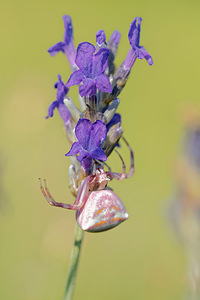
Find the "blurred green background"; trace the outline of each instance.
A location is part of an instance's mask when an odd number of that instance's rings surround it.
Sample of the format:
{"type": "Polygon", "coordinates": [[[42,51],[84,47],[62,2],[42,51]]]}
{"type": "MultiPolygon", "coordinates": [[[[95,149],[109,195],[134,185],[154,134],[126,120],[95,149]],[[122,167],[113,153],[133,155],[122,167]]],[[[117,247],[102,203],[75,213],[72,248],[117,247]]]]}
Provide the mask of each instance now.
{"type": "MultiPolygon", "coordinates": [[[[130,24],[136,15],[142,17],[141,43],[153,57],[155,63],[151,68],[145,60],[136,62],[126,87],[120,96],[121,102],[119,111],[122,115],[122,122],[125,136],[133,147],[135,154],[135,175],[130,179],[119,183],[113,181],[110,186],[114,188],[115,192],[123,201],[130,216],[129,220],[113,230],[98,234],[86,233],[82,250],[74,299],[101,299],[174,300],[181,299],[187,284],[185,275],[186,263],[184,254],[167,221],[165,213],[173,186],[173,166],[179,143],[182,127],[179,111],[182,103],[187,102],[199,106],[200,28],[200,2],[196,0],[184,1],[127,1],[80,1],[10,0],[1,4],[0,30],[1,34],[1,65],[0,96],[1,100],[0,121],[0,167],[1,175],[0,220],[0,299],[41,300],[49,300],[62,299],[73,238],[75,223],[74,212],[50,207],[45,201],[39,189],[38,177],[46,178],[51,191],[57,201],[70,203],[74,200],[68,189],[68,169],[69,161],[64,154],[70,149],[64,135],[62,122],[56,111],[54,118],[45,121],[48,105],[55,99],[56,95],[53,85],[57,78],[57,74],[61,74],[65,83],[68,79],[70,71],[66,57],[60,53],[52,59],[45,50],[63,38],[63,25],[62,16],[67,13],[72,17],[74,28],[75,46],[84,41],[95,43],[95,33],[100,29],[104,29],[108,38],[116,28],[122,33],[117,59],[118,66],[123,60],[129,48],[129,44],[127,36],[130,24]]],[[[119,172],[121,164],[117,155],[113,154],[108,162],[119,172]]],[[[128,165],[129,155],[125,146],[119,149],[128,165]]],[[[77,87],[72,87],[69,95],[77,102],[77,87]]]]}

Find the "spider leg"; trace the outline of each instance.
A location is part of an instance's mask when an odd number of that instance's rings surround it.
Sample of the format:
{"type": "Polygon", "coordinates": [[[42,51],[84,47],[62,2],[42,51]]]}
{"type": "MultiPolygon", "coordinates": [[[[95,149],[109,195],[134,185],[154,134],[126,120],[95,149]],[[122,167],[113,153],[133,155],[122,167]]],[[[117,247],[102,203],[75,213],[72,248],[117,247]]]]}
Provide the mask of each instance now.
{"type": "Polygon", "coordinates": [[[53,203],[48,197],[46,193],[42,184],[42,182],[41,178],[39,178],[40,188],[41,191],[43,195],[47,201],[50,205],[53,205],[53,203]]]}
{"type": "Polygon", "coordinates": [[[122,162],[122,173],[110,172],[106,172],[107,176],[110,177],[111,181],[113,179],[122,180],[126,178],[128,178],[132,176],[134,172],[134,156],[133,151],[129,144],[123,136],[122,138],[128,147],[130,151],[130,169],[128,175],[126,172],[126,167],[124,161],[122,157],[117,150],[115,150],[119,156],[122,162]]]}
{"type": "Polygon", "coordinates": [[[104,164],[108,169],[109,172],[111,172],[111,169],[109,165],[105,162],[104,163],[104,164]]]}
{"type": "MultiPolygon", "coordinates": [[[[105,161],[103,162],[99,160],[95,159],[95,160],[98,164],[102,166],[103,169],[104,165],[107,167],[109,172],[111,172],[111,168],[110,167],[105,161]]],[[[99,168],[99,167],[100,166],[96,167],[99,168]]]]}
{"type": "Polygon", "coordinates": [[[89,195],[89,178],[86,178],[86,179],[82,181],[79,192],[75,201],[74,204],[69,204],[56,202],[51,195],[48,189],[46,184],[46,180],[44,180],[44,185],[43,187],[42,182],[40,178],[39,177],[40,187],[41,191],[43,195],[47,201],[51,206],[54,206],[72,210],[76,210],[80,208],[85,202],[87,199],[89,195]]]}
{"type": "Polygon", "coordinates": [[[69,186],[73,195],[76,196],[77,196],[79,189],[78,185],[77,187],[77,182],[75,178],[77,178],[76,169],[75,171],[75,167],[72,163],[69,167],[69,186]]]}
{"type": "Polygon", "coordinates": [[[135,169],[134,171],[134,155],[133,151],[131,147],[127,141],[123,136],[122,138],[126,144],[129,149],[130,153],[130,168],[129,173],[128,173],[126,178],[127,178],[131,177],[134,173],[135,169]]]}
{"type": "Polygon", "coordinates": [[[83,206],[87,200],[89,196],[90,192],[91,194],[90,187],[90,183],[91,179],[93,176],[91,175],[89,176],[88,176],[83,180],[82,180],[79,190],[78,194],[75,200],[74,205],[79,206],[79,208],[83,206]]]}

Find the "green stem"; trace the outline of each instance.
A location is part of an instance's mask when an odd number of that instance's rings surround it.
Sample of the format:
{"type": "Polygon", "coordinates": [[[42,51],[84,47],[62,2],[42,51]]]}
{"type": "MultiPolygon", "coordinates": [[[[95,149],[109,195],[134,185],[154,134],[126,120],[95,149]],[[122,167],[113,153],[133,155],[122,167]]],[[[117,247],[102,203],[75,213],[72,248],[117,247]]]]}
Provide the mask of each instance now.
{"type": "Polygon", "coordinates": [[[72,250],[68,272],[68,276],[66,286],[64,295],[63,300],[72,300],[75,284],[76,279],[76,275],[78,264],[80,253],[83,237],[83,231],[76,223],[75,236],[74,245],[72,250]]]}

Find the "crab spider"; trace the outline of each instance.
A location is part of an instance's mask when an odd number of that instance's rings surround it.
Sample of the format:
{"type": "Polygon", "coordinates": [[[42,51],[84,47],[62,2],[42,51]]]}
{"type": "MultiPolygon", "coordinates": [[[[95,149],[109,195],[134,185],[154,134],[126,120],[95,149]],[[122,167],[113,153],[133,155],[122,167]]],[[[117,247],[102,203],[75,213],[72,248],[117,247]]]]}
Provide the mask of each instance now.
{"type": "MultiPolygon", "coordinates": [[[[95,174],[87,176],[81,183],[80,187],[78,189],[78,194],[75,200],[74,204],[68,204],[56,202],[51,195],[48,189],[46,184],[46,180],[44,180],[44,188],[40,178],[40,188],[45,198],[50,205],[67,209],[76,210],[76,219],[78,224],[83,230],[91,232],[98,232],[107,230],[112,228],[118,225],[124,221],[128,218],[128,214],[124,205],[118,196],[111,190],[107,186],[108,182],[113,179],[122,180],[128,178],[132,176],[134,172],[134,157],[133,152],[130,146],[127,141],[123,138],[130,151],[131,162],[130,166],[130,170],[128,174],[126,174],[126,169],[125,164],[120,154],[117,152],[122,162],[122,173],[117,173],[109,171],[104,171],[103,168],[97,168],[95,174]]],[[[73,179],[73,187],[75,191],[77,188],[73,179]]]]}

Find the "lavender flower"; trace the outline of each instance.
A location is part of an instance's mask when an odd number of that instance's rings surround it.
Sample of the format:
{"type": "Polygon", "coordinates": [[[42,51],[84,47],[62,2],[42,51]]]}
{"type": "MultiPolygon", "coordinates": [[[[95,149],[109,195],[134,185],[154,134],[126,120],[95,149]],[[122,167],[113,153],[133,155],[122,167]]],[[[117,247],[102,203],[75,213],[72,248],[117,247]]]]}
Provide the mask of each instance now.
{"type": "Polygon", "coordinates": [[[136,17],[131,24],[130,27],[128,35],[128,37],[131,47],[125,61],[124,62],[124,67],[129,68],[131,68],[133,65],[136,59],[137,58],[141,59],[145,58],[150,66],[151,65],[154,63],[151,56],[146,50],[144,47],[139,45],[140,41],[140,37],[141,25],[142,18],[138,17],[136,17]]]}
{"type": "Polygon", "coordinates": [[[108,62],[109,50],[105,48],[100,49],[96,54],[94,54],[96,49],[93,45],[87,42],[79,44],[77,51],[75,62],[80,69],[72,73],[67,83],[68,87],[78,84],[83,83],[79,88],[79,92],[82,98],[84,96],[89,96],[96,95],[97,91],[97,87],[101,91],[109,93],[113,90],[109,80],[107,76],[103,74],[107,67],[108,62]]]}
{"type": "Polygon", "coordinates": [[[90,120],[86,119],[79,119],[75,129],[75,133],[78,140],[78,142],[74,142],[70,150],[67,154],[64,155],[69,156],[71,156],[79,154],[79,156],[77,156],[77,160],[83,164],[85,170],[86,169],[90,169],[92,165],[92,159],[100,160],[102,161],[106,161],[107,157],[104,152],[100,146],[102,143],[106,138],[107,131],[105,123],[99,120],[92,124],[90,120]]]}
{"type": "MultiPolygon", "coordinates": [[[[129,51],[123,63],[119,66],[114,74],[112,82],[112,93],[103,96],[103,106],[109,103],[119,95],[125,86],[131,72],[131,70],[137,58],[141,59],[145,58],[150,66],[154,63],[151,56],[145,49],[145,48],[139,45],[140,41],[140,36],[141,24],[142,18],[136,17],[131,24],[128,35],[129,41],[131,46],[129,51]]],[[[120,35],[116,30],[111,37],[110,41],[108,43],[108,48],[111,49],[111,53],[113,53],[114,58],[110,54],[109,61],[109,68],[105,71],[108,76],[114,72],[115,68],[113,63],[117,50],[118,43],[120,38],[120,35]]]]}
{"type": "Polygon", "coordinates": [[[48,49],[48,53],[49,52],[51,56],[55,56],[57,53],[61,51],[61,52],[65,53],[69,62],[73,71],[74,70],[76,69],[75,60],[75,49],[73,41],[73,29],[71,17],[67,15],[64,15],[63,18],[65,31],[64,34],[64,42],[59,42],[54,45],[48,49]]]}
{"type": "Polygon", "coordinates": [[[55,108],[57,108],[64,123],[68,121],[70,117],[70,114],[63,101],[64,98],[67,94],[69,90],[65,85],[61,79],[61,77],[62,76],[58,75],[58,80],[55,84],[54,86],[57,90],[57,100],[54,101],[49,105],[48,110],[48,114],[46,118],[53,117],[54,112],[55,108]]]}

